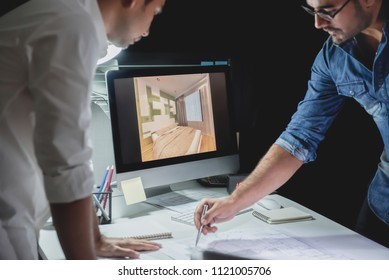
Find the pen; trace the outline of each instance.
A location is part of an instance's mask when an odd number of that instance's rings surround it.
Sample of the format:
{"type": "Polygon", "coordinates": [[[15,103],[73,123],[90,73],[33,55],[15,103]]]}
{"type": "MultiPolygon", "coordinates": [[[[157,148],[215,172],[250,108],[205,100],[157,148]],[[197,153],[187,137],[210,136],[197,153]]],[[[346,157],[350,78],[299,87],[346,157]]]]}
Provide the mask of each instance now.
{"type": "MultiPolygon", "coordinates": [[[[198,231],[195,245],[196,247],[198,243],[200,238],[203,227],[203,225],[202,223],[198,231]]],[[[208,205],[206,203],[203,207],[201,216],[201,220],[203,218],[205,214],[208,209],[208,205]]]]}
{"type": "Polygon", "coordinates": [[[92,195],[96,206],[101,210],[102,216],[103,217],[108,221],[110,220],[110,218],[108,214],[100,203],[98,199],[93,195],[92,195]]]}
{"type": "Polygon", "coordinates": [[[97,194],[96,195],[99,200],[100,198],[101,192],[103,192],[107,176],[108,176],[110,166],[107,166],[107,167],[104,173],[103,178],[101,183],[97,194]]]}
{"type": "Polygon", "coordinates": [[[108,197],[110,190],[111,183],[114,169],[114,166],[112,165],[108,174],[107,181],[105,188],[102,192],[107,193],[101,197],[99,201],[100,201],[101,204],[103,201],[103,208],[105,209],[108,197]]]}

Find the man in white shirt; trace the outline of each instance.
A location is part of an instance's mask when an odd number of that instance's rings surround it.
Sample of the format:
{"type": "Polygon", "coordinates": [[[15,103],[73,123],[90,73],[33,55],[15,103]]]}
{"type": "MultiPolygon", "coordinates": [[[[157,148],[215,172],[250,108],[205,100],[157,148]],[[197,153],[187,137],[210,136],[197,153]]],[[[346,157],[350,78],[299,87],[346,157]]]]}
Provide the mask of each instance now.
{"type": "Polygon", "coordinates": [[[91,120],[90,103],[90,90],[97,60],[104,55],[108,41],[120,47],[126,48],[148,34],[152,20],[163,8],[166,0],[30,0],[0,17],[0,215],[0,259],[38,259],[37,244],[39,231],[50,214],[48,205],[62,248],[67,259],[95,259],[99,256],[108,256],[136,258],[141,250],[156,250],[160,248],[158,243],[129,239],[118,239],[102,236],[99,230],[92,200],[94,179],[90,164],[92,150],[88,132],[91,120]]]}

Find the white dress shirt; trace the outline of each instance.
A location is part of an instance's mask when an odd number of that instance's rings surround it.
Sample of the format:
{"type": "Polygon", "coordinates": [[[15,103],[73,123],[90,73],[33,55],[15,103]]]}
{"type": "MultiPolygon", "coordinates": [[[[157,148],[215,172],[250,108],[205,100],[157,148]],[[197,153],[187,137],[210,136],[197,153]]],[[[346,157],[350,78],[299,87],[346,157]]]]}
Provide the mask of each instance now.
{"type": "Polygon", "coordinates": [[[54,203],[69,202],[87,197],[92,193],[94,181],[90,163],[92,150],[89,138],[89,127],[91,119],[90,104],[90,89],[97,62],[107,48],[107,39],[104,26],[96,0],[32,0],[0,18],[0,254],[0,259],[37,259],[37,243],[39,231],[49,216],[48,201],[54,203]]]}

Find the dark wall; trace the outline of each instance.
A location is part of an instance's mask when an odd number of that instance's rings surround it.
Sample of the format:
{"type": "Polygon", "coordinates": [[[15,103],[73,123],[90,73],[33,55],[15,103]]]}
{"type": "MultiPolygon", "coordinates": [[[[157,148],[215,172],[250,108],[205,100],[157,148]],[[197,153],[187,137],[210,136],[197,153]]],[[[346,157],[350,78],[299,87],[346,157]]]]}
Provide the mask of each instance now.
{"type": "MultiPolygon", "coordinates": [[[[168,0],[163,13],[155,18],[150,35],[128,49],[123,55],[130,63],[140,57],[144,60],[155,61],[183,61],[230,57],[233,67],[235,111],[235,128],[240,131],[241,161],[241,172],[249,172],[254,168],[258,161],[286,126],[299,101],[304,96],[312,62],[327,36],[323,31],[315,30],[312,17],[305,13],[295,1],[288,1],[273,3],[260,3],[261,9],[251,0],[232,1],[228,0],[200,0],[196,1],[168,0]]],[[[354,102],[349,102],[337,119],[319,148],[317,160],[304,166],[287,184],[279,189],[280,193],[351,228],[354,224],[368,184],[375,171],[382,148],[382,143],[374,123],[359,105],[354,102]]]]}

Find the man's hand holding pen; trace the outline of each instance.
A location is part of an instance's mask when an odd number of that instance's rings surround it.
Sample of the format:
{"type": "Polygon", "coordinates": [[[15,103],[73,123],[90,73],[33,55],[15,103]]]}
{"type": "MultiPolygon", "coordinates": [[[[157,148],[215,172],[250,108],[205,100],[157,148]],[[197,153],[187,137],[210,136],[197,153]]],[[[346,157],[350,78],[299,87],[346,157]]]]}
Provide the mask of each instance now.
{"type": "MultiPolygon", "coordinates": [[[[195,244],[195,246],[197,246],[201,236],[202,230],[204,226],[204,224],[201,224],[200,228],[198,230],[197,236],[195,244]]],[[[202,209],[201,218],[202,219],[205,215],[208,209],[208,204],[204,204],[202,209]]]]}
{"type": "Polygon", "coordinates": [[[197,207],[195,211],[194,218],[195,227],[199,230],[203,224],[203,226],[200,233],[206,234],[210,232],[216,232],[218,228],[212,224],[223,222],[230,220],[234,217],[239,210],[235,206],[231,197],[227,197],[220,199],[205,199],[201,200],[197,207]],[[208,205],[207,211],[203,214],[204,205],[208,205]]]}

